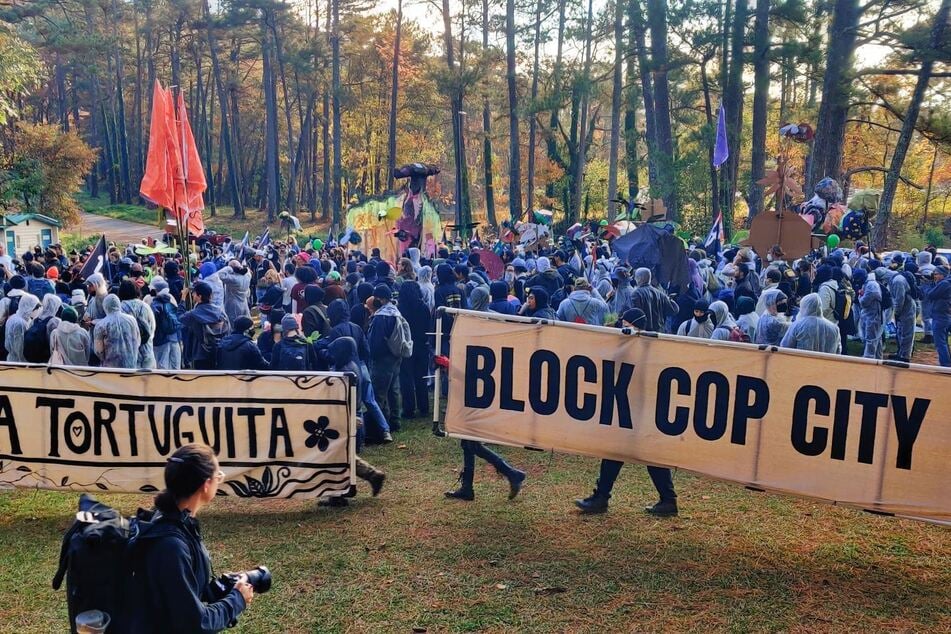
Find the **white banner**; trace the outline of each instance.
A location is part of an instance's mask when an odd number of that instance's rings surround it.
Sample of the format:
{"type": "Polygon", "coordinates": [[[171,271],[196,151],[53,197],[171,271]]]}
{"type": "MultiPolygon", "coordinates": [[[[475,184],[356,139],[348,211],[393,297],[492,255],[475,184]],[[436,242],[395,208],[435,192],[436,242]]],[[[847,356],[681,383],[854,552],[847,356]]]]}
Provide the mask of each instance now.
{"type": "Polygon", "coordinates": [[[562,323],[543,325],[467,311],[457,314],[451,337],[450,393],[445,422],[447,432],[458,437],[678,468],[759,488],[818,498],[874,511],[942,522],[951,522],[951,371],[927,366],[898,367],[853,358],[665,336],[632,336],[617,330],[562,323]]]}
{"type": "Polygon", "coordinates": [[[355,400],[349,376],[336,373],[290,373],[135,372],[73,367],[41,367],[0,363],[0,485],[78,491],[150,493],[164,488],[163,473],[167,458],[181,445],[199,441],[214,448],[225,476],[218,495],[256,498],[313,497],[343,494],[351,486],[355,454],[355,400]]]}

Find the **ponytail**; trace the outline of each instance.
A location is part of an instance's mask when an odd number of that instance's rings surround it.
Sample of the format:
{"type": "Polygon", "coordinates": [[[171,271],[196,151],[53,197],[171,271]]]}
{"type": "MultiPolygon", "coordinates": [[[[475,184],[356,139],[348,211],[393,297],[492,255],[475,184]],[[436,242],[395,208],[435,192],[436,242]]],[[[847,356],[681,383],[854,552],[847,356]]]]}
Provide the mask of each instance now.
{"type": "Polygon", "coordinates": [[[174,512],[178,509],[179,502],[190,497],[210,478],[215,476],[217,469],[215,456],[213,450],[206,445],[192,443],[181,447],[168,459],[164,473],[166,488],[154,497],[154,505],[160,511],[166,514],[174,512]]]}

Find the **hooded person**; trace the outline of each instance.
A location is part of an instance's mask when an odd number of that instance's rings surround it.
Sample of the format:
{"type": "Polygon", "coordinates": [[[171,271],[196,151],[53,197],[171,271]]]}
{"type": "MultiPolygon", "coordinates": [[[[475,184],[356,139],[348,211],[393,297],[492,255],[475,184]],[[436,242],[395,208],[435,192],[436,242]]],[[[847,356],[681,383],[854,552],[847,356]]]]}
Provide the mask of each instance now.
{"type": "Polygon", "coordinates": [[[895,325],[897,329],[896,337],[898,342],[898,350],[896,354],[889,355],[889,359],[909,362],[913,353],[915,324],[917,312],[917,306],[913,290],[905,276],[901,272],[887,271],[883,273],[888,281],[888,285],[892,300],[895,325]]]}
{"type": "Polygon", "coordinates": [[[25,293],[19,297],[16,313],[10,316],[5,323],[5,337],[4,346],[7,351],[7,361],[24,363],[28,360],[24,355],[24,348],[26,332],[32,324],[34,318],[40,307],[40,301],[36,296],[25,293]]]}
{"type": "Polygon", "coordinates": [[[94,273],[88,277],[85,281],[86,288],[89,296],[84,316],[85,321],[94,323],[105,317],[105,310],[103,304],[105,298],[108,294],[108,285],[102,274],[98,273],[94,273]]]}
{"type": "Polygon", "coordinates": [[[183,343],[182,357],[183,365],[196,369],[215,369],[217,361],[217,345],[223,337],[231,332],[230,322],[222,309],[211,303],[213,289],[205,280],[194,284],[193,292],[198,302],[193,309],[181,316],[183,343]]]}
{"type": "Polygon", "coordinates": [[[508,296],[509,288],[507,283],[503,281],[492,281],[489,286],[491,300],[487,308],[491,312],[508,315],[513,315],[517,313],[516,307],[509,301],[508,296]]]}
{"type": "Polygon", "coordinates": [[[429,334],[432,322],[430,311],[423,299],[419,283],[413,281],[404,281],[401,287],[399,303],[399,312],[409,324],[413,345],[413,351],[411,356],[402,360],[400,367],[400,381],[403,411],[403,418],[426,417],[429,412],[429,391],[427,379],[431,358],[431,349],[429,343],[429,334]]]}
{"type": "Polygon", "coordinates": [[[526,289],[526,300],[518,312],[521,316],[554,321],[558,319],[555,311],[550,305],[550,299],[547,290],[542,286],[526,289]]]}
{"type": "Polygon", "coordinates": [[[858,268],[853,275],[853,282],[856,288],[858,297],[858,303],[861,309],[860,313],[861,331],[864,343],[864,350],[863,354],[864,358],[883,359],[883,342],[882,338],[884,326],[882,302],[883,296],[881,286],[876,280],[874,275],[870,275],[858,268]]]}
{"type": "Polygon", "coordinates": [[[641,309],[648,318],[646,330],[653,332],[661,332],[668,317],[675,315],[679,312],[679,306],[663,291],[650,285],[652,275],[650,269],[642,267],[636,270],[634,276],[636,286],[632,300],[632,307],[641,309]]]}
{"type": "Polygon", "coordinates": [[[835,324],[824,318],[821,313],[820,298],[815,292],[803,297],[800,303],[800,310],[795,321],[788,330],[781,342],[780,347],[834,354],[838,353],[840,349],[840,336],[839,331],[835,324]]]}
{"type": "Polygon", "coordinates": [[[760,345],[779,346],[789,327],[790,323],[786,315],[786,309],[788,305],[788,298],[786,294],[775,288],[764,290],[762,297],[763,311],[757,322],[753,342],[760,345]]]}
{"type": "MultiPolygon", "coordinates": [[[[438,311],[441,307],[457,309],[465,309],[469,307],[466,295],[456,282],[453,267],[443,262],[436,267],[436,272],[438,284],[434,292],[434,310],[438,311]]],[[[448,355],[450,347],[450,334],[453,322],[453,315],[445,313],[441,317],[442,321],[441,325],[442,339],[441,350],[436,352],[441,355],[448,355]]],[[[448,381],[444,385],[448,385],[448,381]]]]}
{"type": "Polygon", "coordinates": [[[59,312],[62,306],[62,301],[60,297],[54,294],[48,294],[42,298],[39,312],[35,316],[25,336],[23,355],[27,361],[33,363],[49,363],[51,354],[50,349],[50,334],[59,324],[59,312]]]}
{"type": "Polygon", "coordinates": [[[136,320],[140,335],[140,341],[137,365],[137,369],[156,369],[156,362],[153,345],[156,326],[155,315],[151,308],[140,299],[138,287],[131,280],[123,280],[120,284],[117,292],[123,312],[131,316],[136,320]]]}
{"type": "Polygon", "coordinates": [[[274,309],[271,313],[271,320],[265,323],[259,336],[256,343],[264,359],[270,363],[273,349],[275,344],[281,340],[283,331],[282,326],[282,320],[286,315],[282,309],[274,309]]]}
{"type": "Polygon", "coordinates": [[[421,260],[421,253],[419,248],[411,247],[407,249],[405,254],[411,263],[414,271],[418,274],[421,267],[420,258],[421,260]]]}
{"type": "Polygon", "coordinates": [[[324,290],[325,294],[324,303],[328,305],[333,301],[337,299],[347,299],[347,292],[343,284],[343,281],[340,273],[336,271],[332,271],[325,277],[324,290]]]}
{"type": "Polygon", "coordinates": [[[166,280],[160,276],[154,276],[150,283],[150,291],[152,295],[151,308],[155,323],[154,333],[152,343],[156,366],[159,369],[172,370],[181,370],[181,324],[178,312],[178,304],[172,296],[166,280]]]}
{"type": "Polygon", "coordinates": [[[423,299],[431,313],[434,308],[434,299],[435,287],[432,280],[433,270],[431,266],[421,266],[418,272],[418,279],[423,299]]]}
{"type": "Polygon", "coordinates": [[[469,309],[476,311],[487,311],[491,298],[489,288],[483,284],[472,289],[469,296],[469,309]]]}
{"type": "Polygon", "coordinates": [[[106,316],[97,322],[93,332],[94,350],[101,363],[101,367],[133,369],[138,368],[139,348],[141,341],[139,327],[134,317],[123,312],[119,297],[113,294],[108,294],[102,303],[106,312],[106,316]]]}
{"type": "Polygon", "coordinates": [[[813,286],[820,299],[820,305],[822,316],[831,322],[837,324],[835,313],[836,295],[839,288],[839,284],[833,277],[833,266],[824,263],[817,268],[816,275],[813,281],[813,286]]]}
{"type": "MultiPolygon", "coordinates": [[[[392,431],[400,431],[401,400],[399,375],[403,357],[391,348],[390,342],[396,328],[400,328],[400,322],[404,319],[392,301],[392,290],[385,284],[381,283],[374,289],[373,298],[379,303],[379,307],[371,317],[368,333],[368,342],[370,347],[371,361],[369,365],[374,392],[392,431]]],[[[375,430],[382,433],[387,430],[375,430]]]]}
{"type": "Polygon", "coordinates": [[[88,332],[79,325],[79,319],[77,311],[69,306],[65,306],[62,310],[59,323],[51,333],[50,338],[51,355],[50,363],[54,365],[87,366],[89,362],[91,340],[88,332]]]}
{"type": "Polygon", "coordinates": [[[714,326],[710,339],[714,340],[729,341],[736,339],[731,338],[734,328],[739,327],[730,313],[727,304],[722,301],[714,301],[709,308],[714,326]]]}
{"type": "Polygon", "coordinates": [[[752,342],[755,338],[755,331],[759,317],[755,311],[755,301],[747,296],[741,296],[736,303],[736,322],[740,329],[749,337],[752,342]]]}
{"type": "Polygon", "coordinates": [[[252,273],[237,260],[231,260],[227,266],[218,271],[218,275],[224,290],[224,310],[232,326],[239,316],[251,317],[249,303],[252,273]]]}
{"type": "Polygon", "coordinates": [[[353,338],[359,355],[359,362],[365,366],[369,362],[370,354],[365,332],[356,324],[350,321],[351,310],[346,300],[340,299],[334,299],[327,308],[327,315],[330,327],[326,335],[317,340],[328,346],[337,338],[347,336],[353,338]]]}
{"type": "Polygon", "coordinates": [[[932,319],[933,337],[939,364],[944,367],[951,367],[951,352],[949,352],[948,337],[951,326],[951,270],[945,265],[940,265],[935,267],[932,273],[933,277],[933,284],[924,291],[926,299],[932,303],[932,319]]]}
{"type": "Polygon", "coordinates": [[[185,279],[181,276],[179,263],[175,260],[167,259],[163,265],[164,277],[168,283],[170,293],[177,302],[181,302],[183,298],[185,279]]]}
{"type": "Polygon", "coordinates": [[[219,347],[217,370],[241,371],[248,370],[269,370],[269,364],[264,358],[260,350],[253,340],[254,324],[250,317],[242,316],[235,320],[232,332],[221,340],[219,347]]]}
{"type": "Polygon", "coordinates": [[[304,291],[304,295],[307,308],[303,310],[301,321],[301,329],[304,336],[312,340],[315,332],[321,337],[325,336],[329,330],[331,325],[327,315],[327,307],[324,303],[325,292],[321,287],[314,285],[308,285],[304,291]]]}
{"type": "Polygon", "coordinates": [[[270,362],[270,369],[276,371],[294,372],[315,371],[319,369],[320,364],[314,347],[302,334],[295,315],[289,314],[283,317],[281,321],[282,336],[280,341],[274,344],[270,362]]]}
{"type": "Polygon", "coordinates": [[[701,299],[694,301],[692,317],[681,324],[676,334],[682,336],[706,339],[710,339],[715,327],[711,318],[708,301],[701,299]]]}
{"type": "Polygon", "coordinates": [[[563,287],[564,283],[562,276],[553,268],[551,262],[548,257],[543,256],[535,259],[535,266],[536,274],[528,279],[524,285],[530,289],[539,286],[543,287],[548,293],[551,298],[563,287]]]}
{"type": "Polygon", "coordinates": [[[614,269],[614,277],[617,282],[617,287],[612,289],[612,294],[608,302],[611,312],[621,315],[633,306],[634,289],[631,284],[629,269],[620,266],[614,269]]]}
{"type": "Polygon", "coordinates": [[[920,342],[924,344],[934,343],[932,323],[932,317],[933,308],[932,301],[929,297],[928,292],[936,284],[932,278],[936,266],[932,262],[932,253],[928,251],[921,251],[916,256],[916,265],[918,268],[918,274],[921,281],[920,286],[921,294],[921,314],[924,332],[924,336],[920,342]]]}
{"type": "Polygon", "coordinates": [[[365,282],[359,284],[354,290],[354,298],[357,303],[351,303],[350,314],[350,321],[354,323],[366,332],[368,327],[370,314],[366,306],[366,301],[373,295],[374,287],[370,284],[365,282]]]}
{"type": "Polygon", "coordinates": [[[556,313],[559,320],[590,325],[603,326],[610,310],[607,303],[593,295],[590,284],[585,278],[580,277],[575,279],[573,290],[559,305],[556,313]]]}

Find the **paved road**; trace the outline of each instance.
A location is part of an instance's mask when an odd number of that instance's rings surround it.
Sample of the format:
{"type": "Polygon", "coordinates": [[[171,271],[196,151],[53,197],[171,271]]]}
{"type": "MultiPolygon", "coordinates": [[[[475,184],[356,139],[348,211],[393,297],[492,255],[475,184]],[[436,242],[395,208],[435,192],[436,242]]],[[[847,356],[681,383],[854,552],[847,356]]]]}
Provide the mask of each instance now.
{"type": "Polygon", "coordinates": [[[113,241],[118,245],[123,246],[129,243],[139,243],[143,238],[152,237],[158,239],[162,237],[163,231],[153,225],[148,225],[81,212],[80,217],[80,226],[72,232],[80,232],[84,235],[99,234],[104,234],[107,241],[113,241]]]}

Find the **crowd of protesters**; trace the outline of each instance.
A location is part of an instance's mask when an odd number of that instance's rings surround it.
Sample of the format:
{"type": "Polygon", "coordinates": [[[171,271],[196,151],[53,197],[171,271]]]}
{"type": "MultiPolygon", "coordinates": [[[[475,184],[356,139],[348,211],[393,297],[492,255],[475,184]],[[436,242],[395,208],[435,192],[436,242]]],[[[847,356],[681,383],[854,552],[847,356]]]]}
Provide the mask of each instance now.
{"type": "MultiPolygon", "coordinates": [[[[852,251],[837,249],[790,261],[778,245],[762,258],[748,248],[734,248],[712,255],[699,248],[687,248],[689,277],[685,287],[661,287],[650,268],[628,268],[603,245],[584,256],[569,243],[532,253],[508,246],[501,250],[504,273],[495,280],[482,264],[481,243],[441,245],[432,259],[411,248],[394,265],[380,258],[379,251],[299,243],[292,239],[262,246],[205,246],[187,257],[138,256],[134,247],[109,246],[107,267],[83,280],[79,274],[90,251],[65,253],[59,245],[11,256],[0,251],[3,297],[0,301],[0,355],[7,361],[133,369],[259,370],[304,371],[347,369],[359,377],[363,435],[367,443],[390,443],[405,419],[429,415],[433,356],[448,356],[452,316],[435,312],[447,307],[596,325],[608,325],[715,340],[743,342],[846,355],[848,340],[860,340],[863,356],[881,360],[886,339],[894,337],[898,348],[892,359],[907,362],[912,358],[917,322],[922,323],[925,342],[935,342],[940,365],[951,366],[947,339],[951,315],[951,282],[947,262],[932,249],[879,257],[859,242],[852,251]],[[442,348],[434,351],[434,322],[442,318],[442,348]]],[[[511,497],[517,495],[525,476],[479,443],[466,441],[461,488],[446,495],[471,500],[475,455],[487,459],[509,480],[511,497]]],[[[582,510],[604,511],[620,463],[604,463],[596,492],[582,510]]],[[[668,470],[651,473],[665,506],[655,510],[677,512],[668,470]]],[[[365,462],[362,468],[377,492],[383,479],[365,462]]]]}

